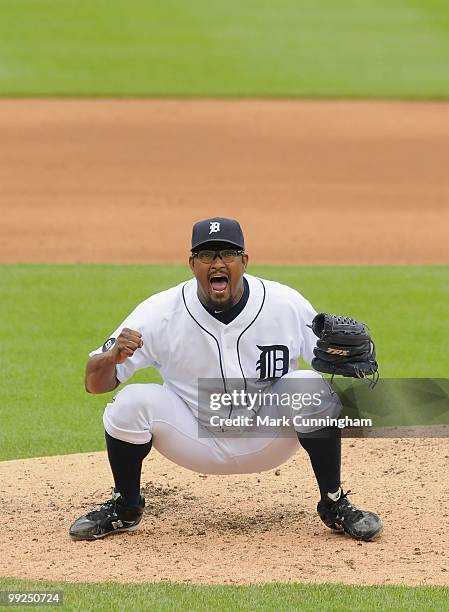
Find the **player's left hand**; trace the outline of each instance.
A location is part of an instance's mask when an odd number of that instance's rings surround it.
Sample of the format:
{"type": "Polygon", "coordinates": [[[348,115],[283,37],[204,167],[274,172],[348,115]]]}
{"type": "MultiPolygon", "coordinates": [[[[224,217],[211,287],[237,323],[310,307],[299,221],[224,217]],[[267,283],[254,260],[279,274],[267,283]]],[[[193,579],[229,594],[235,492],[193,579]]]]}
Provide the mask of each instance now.
{"type": "Polygon", "coordinates": [[[313,319],[311,327],[318,339],[314,352],[315,357],[312,361],[312,366],[315,370],[333,375],[338,374],[343,376],[359,378],[372,377],[373,382],[377,381],[378,365],[376,359],[375,346],[364,323],[346,317],[320,313],[313,319]]]}

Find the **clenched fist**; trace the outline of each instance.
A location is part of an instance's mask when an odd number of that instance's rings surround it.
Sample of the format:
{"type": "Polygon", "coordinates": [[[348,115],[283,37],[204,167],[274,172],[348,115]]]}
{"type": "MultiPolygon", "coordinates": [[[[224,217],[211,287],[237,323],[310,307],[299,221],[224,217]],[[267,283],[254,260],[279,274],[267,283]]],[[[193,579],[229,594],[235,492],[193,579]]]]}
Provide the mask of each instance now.
{"type": "Polygon", "coordinates": [[[116,364],[122,364],[127,358],[132,356],[136,350],[143,347],[142,333],[128,328],[124,328],[116,340],[111,350],[111,356],[116,364]]]}

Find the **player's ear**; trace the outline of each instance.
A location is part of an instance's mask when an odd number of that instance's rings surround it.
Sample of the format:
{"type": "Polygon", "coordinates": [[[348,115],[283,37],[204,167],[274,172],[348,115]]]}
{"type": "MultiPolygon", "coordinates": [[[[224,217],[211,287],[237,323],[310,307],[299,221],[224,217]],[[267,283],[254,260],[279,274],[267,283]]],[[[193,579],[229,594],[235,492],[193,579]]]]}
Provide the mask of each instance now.
{"type": "Polygon", "coordinates": [[[242,263],[244,272],[246,271],[249,259],[247,254],[246,253],[242,255],[242,263]]]}
{"type": "Polygon", "coordinates": [[[193,274],[194,272],[194,259],[191,255],[189,258],[189,265],[192,272],[193,274]]]}

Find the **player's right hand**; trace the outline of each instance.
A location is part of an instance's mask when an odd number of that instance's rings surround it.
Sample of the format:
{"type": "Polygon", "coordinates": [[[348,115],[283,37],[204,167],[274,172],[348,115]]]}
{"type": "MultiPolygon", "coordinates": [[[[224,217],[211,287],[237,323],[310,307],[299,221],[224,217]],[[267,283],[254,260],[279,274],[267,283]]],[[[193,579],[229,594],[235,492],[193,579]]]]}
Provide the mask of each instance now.
{"type": "Polygon", "coordinates": [[[136,350],[143,347],[142,333],[128,328],[124,328],[121,332],[111,350],[111,354],[116,364],[122,364],[127,358],[132,356],[136,350]]]}

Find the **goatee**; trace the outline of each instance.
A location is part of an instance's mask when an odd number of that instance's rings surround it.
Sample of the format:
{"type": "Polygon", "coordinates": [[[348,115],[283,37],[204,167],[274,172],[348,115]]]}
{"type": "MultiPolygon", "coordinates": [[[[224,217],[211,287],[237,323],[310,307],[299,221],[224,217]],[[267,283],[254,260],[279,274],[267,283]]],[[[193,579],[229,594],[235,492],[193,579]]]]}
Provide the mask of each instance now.
{"type": "Polygon", "coordinates": [[[228,299],[224,301],[215,301],[209,296],[205,304],[208,309],[213,310],[217,312],[221,312],[229,310],[233,305],[233,298],[231,294],[228,299]]]}

